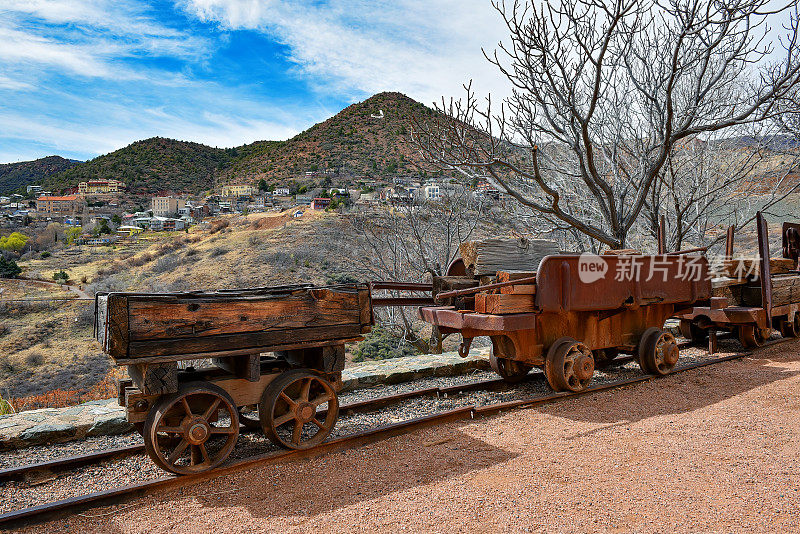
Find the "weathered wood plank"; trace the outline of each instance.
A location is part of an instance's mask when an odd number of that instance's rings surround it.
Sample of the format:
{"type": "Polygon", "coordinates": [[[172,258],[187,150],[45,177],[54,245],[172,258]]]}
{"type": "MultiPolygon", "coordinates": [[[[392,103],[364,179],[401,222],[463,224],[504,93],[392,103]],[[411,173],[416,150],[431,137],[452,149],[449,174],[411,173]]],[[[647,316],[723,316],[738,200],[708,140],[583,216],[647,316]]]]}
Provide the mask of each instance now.
{"type": "Polygon", "coordinates": [[[147,395],[176,393],[178,389],[177,366],[177,362],[166,362],[162,363],[149,363],[131,366],[127,369],[132,380],[141,391],[147,395]]]}
{"type": "Polygon", "coordinates": [[[328,291],[314,296],[309,292],[299,295],[284,296],[278,299],[230,299],[220,302],[199,302],[193,299],[177,299],[173,302],[133,300],[129,303],[130,341],[138,341],[186,337],[202,337],[226,334],[345,324],[358,324],[362,321],[358,294],[328,291]]]}
{"type": "Polygon", "coordinates": [[[515,285],[505,286],[500,288],[500,294],[514,294],[535,295],[536,291],[536,284],[519,284],[515,285]]]}
{"type": "MultiPolygon", "coordinates": [[[[760,273],[759,261],[752,259],[734,259],[730,260],[725,260],[723,267],[723,272],[728,276],[735,279],[744,279],[746,275],[758,276],[760,273]]],[[[784,274],[788,273],[794,269],[795,265],[794,260],[787,258],[770,258],[770,267],[771,275],[784,274]]]]}
{"type": "Polygon", "coordinates": [[[534,271],[497,271],[496,282],[499,283],[508,282],[510,281],[534,277],[537,273],[534,271]]]}
{"type": "MultiPolygon", "coordinates": [[[[800,276],[796,275],[772,276],[772,303],[773,307],[796,303],[800,303],[800,276]]],[[[761,292],[760,285],[748,285],[742,287],[741,294],[742,304],[746,306],[761,306],[761,292]]]]}
{"type": "Polygon", "coordinates": [[[131,358],[177,354],[204,353],[211,353],[238,349],[259,348],[266,352],[273,346],[307,342],[321,341],[331,339],[341,339],[359,337],[361,333],[361,323],[352,324],[273,330],[269,331],[237,333],[213,336],[172,339],[160,339],[141,341],[131,341],[129,345],[129,354],[131,358]]]}
{"type": "Polygon", "coordinates": [[[475,296],[475,311],[479,313],[494,314],[500,314],[523,313],[535,311],[535,302],[533,295],[519,294],[492,294],[480,293],[475,296]]]}
{"type": "Polygon", "coordinates": [[[109,354],[116,358],[124,358],[127,354],[127,349],[129,341],[129,313],[127,299],[111,294],[107,300],[107,342],[105,349],[109,354]]]}
{"type": "Polygon", "coordinates": [[[475,277],[486,276],[493,276],[499,271],[531,271],[537,268],[542,258],[551,254],[557,254],[559,250],[556,241],[536,239],[493,239],[465,242],[460,245],[460,252],[468,273],[475,277]]]}

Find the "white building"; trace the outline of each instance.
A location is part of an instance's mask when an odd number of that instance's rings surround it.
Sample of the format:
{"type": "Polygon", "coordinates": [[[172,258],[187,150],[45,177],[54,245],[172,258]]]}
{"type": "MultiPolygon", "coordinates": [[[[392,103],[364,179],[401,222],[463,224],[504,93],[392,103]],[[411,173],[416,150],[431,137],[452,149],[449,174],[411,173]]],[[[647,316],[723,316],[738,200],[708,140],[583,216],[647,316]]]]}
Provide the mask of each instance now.
{"type": "Polygon", "coordinates": [[[425,200],[430,201],[440,201],[442,198],[442,193],[441,188],[439,184],[429,184],[424,187],[424,196],[425,200]]]}

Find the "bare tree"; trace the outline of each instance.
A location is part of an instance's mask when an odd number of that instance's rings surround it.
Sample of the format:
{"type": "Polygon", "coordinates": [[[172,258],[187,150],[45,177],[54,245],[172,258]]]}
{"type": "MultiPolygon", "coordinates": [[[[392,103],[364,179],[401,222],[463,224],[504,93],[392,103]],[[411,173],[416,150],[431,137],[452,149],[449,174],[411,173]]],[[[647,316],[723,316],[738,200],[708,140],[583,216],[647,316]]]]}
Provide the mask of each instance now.
{"type": "Polygon", "coordinates": [[[775,51],[766,38],[771,17],[790,6],[774,8],[769,0],[565,0],[533,4],[493,2],[508,29],[510,37],[492,54],[484,53],[511,86],[511,94],[497,106],[489,96],[482,105],[469,83],[464,100],[441,101],[435,116],[415,119],[411,139],[430,163],[470,175],[486,175],[491,182],[553,226],[576,229],[589,240],[622,249],[642,212],[653,185],[663,174],[676,144],[740,125],[762,121],[774,115],[776,101],[786,95],[800,80],[800,60],[797,43],[797,19],[794,15],[783,44],[785,59],[756,70],[775,51]]]}
{"type": "MultiPolygon", "coordinates": [[[[372,280],[386,280],[431,283],[433,276],[443,275],[451,261],[457,257],[459,244],[470,239],[476,231],[481,216],[482,206],[465,187],[459,185],[452,187],[444,187],[441,200],[416,202],[410,201],[399,204],[389,209],[377,209],[355,214],[352,219],[353,228],[362,236],[355,256],[360,272],[372,280]]],[[[419,332],[420,323],[413,309],[390,307],[378,310],[380,322],[397,336],[410,343],[423,353],[440,352],[442,339],[437,329],[433,329],[430,338],[423,338],[419,332]]]]}

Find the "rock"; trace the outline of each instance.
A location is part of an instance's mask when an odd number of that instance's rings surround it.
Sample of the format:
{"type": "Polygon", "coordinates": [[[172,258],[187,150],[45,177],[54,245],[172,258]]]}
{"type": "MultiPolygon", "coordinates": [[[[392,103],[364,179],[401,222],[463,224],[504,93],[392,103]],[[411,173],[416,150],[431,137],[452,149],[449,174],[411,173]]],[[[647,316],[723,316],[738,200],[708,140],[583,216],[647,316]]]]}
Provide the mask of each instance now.
{"type": "Polygon", "coordinates": [[[67,440],[73,437],[77,434],[77,428],[73,425],[62,423],[43,423],[27,429],[20,433],[17,440],[29,444],[38,444],[50,442],[67,440]]]}
{"type": "Polygon", "coordinates": [[[127,420],[124,412],[96,420],[87,432],[86,436],[107,435],[113,435],[126,433],[132,430],[133,426],[127,420]]]}

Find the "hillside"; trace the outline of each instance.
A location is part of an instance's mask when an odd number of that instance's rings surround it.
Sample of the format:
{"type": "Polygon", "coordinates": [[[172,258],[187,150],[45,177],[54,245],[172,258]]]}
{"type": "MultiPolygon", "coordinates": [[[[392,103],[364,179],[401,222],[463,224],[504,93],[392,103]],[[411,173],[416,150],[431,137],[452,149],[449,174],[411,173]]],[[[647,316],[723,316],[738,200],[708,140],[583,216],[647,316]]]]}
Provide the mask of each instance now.
{"type": "Polygon", "coordinates": [[[263,178],[268,182],[275,182],[298,177],[307,171],[322,171],[330,169],[343,173],[384,178],[413,172],[423,163],[419,156],[408,144],[411,117],[415,114],[419,116],[429,115],[433,110],[398,92],[383,92],[359,103],[353,104],[329,119],[310,128],[285,142],[259,142],[238,148],[239,160],[219,174],[219,183],[237,182],[253,183],[263,178]]]}
{"type": "Polygon", "coordinates": [[[48,177],[60,173],[81,163],[58,156],[48,156],[37,160],[14,163],[0,164],[0,195],[7,195],[23,189],[28,185],[41,183],[48,177]]]}
{"type": "Polygon", "coordinates": [[[56,188],[75,186],[78,182],[93,179],[118,179],[124,181],[130,193],[151,193],[161,190],[184,191],[196,193],[213,188],[215,173],[231,161],[237,149],[218,149],[198,143],[156,137],[136,142],[123,148],[90,160],[46,181],[46,185],[56,188]]]}
{"type": "Polygon", "coordinates": [[[348,107],[334,116],[286,141],[261,141],[233,148],[219,149],[196,143],[156,137],[136,142],[123,148],[74,166],[56,175],[43,175],[42,184],[56,190],[76,186],[78,182],[93,179],[119,179],[125,182],[130,193],[147,194],[164,191],[199,193],[227,183],[255,184],[261,179],[276,185],[285,181],[304,179],[304,172],[332,170],[344,176],[354,175],[385,179],[424,169],[421,158],[408,144],[411,117],[415,114],[422,117],[432,114],[432,110],[402,94],[385,92],[348,107]]]}

